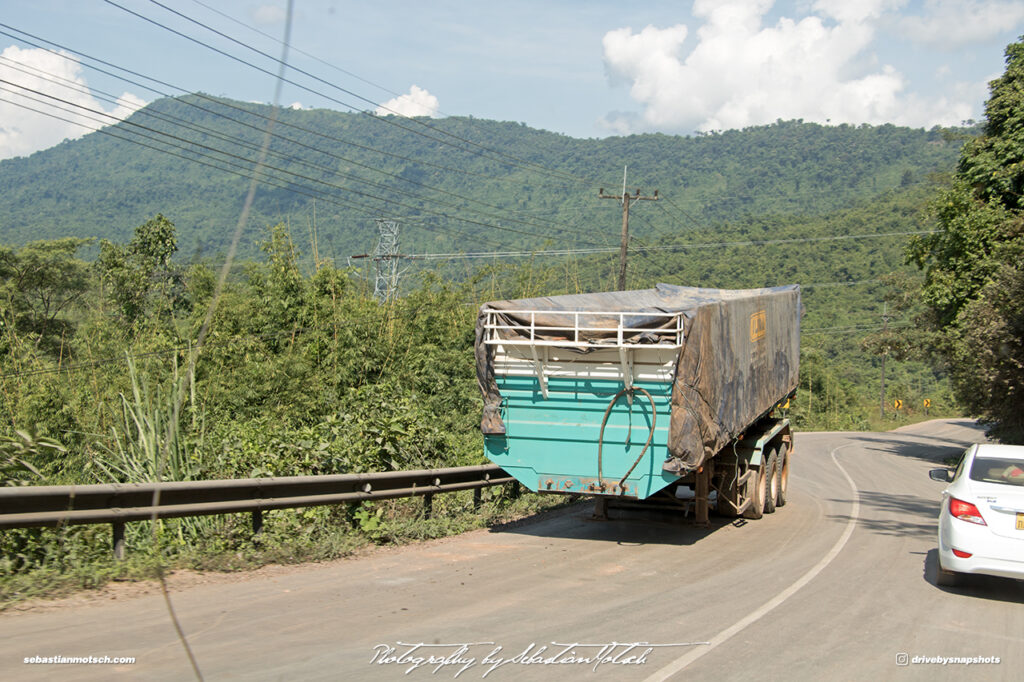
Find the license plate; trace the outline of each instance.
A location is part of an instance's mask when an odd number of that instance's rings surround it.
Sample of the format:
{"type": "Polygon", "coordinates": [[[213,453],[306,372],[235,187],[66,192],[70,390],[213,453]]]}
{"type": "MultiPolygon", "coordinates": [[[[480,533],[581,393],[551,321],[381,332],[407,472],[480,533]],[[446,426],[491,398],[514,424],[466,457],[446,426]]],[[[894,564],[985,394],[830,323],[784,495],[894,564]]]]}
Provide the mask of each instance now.
{"type": "Polygon", "coordinates": [[[1024,530],[1024,513],[1019,513],[1019,511],[1016,515],[1016,530],[1024,530]]]}

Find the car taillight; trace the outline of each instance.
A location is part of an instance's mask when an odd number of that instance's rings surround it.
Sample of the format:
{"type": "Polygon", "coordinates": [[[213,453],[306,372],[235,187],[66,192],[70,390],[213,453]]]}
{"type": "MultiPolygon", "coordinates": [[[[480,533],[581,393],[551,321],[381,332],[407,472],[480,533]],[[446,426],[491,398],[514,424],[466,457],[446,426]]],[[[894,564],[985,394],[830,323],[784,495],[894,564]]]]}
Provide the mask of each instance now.
{"type": "Polygon", "coordinates": [[[971,553],[956,549],[951,550],[955,556],[959,558],[969,558],[973,555],[971,553]]]}
{"type": "Polygon", "coordinates": [[[949,504],[950,514],[954,517],[960,520],[981,525],[987,525],[976,506],[974,504],[951,497],[949,504]]]}

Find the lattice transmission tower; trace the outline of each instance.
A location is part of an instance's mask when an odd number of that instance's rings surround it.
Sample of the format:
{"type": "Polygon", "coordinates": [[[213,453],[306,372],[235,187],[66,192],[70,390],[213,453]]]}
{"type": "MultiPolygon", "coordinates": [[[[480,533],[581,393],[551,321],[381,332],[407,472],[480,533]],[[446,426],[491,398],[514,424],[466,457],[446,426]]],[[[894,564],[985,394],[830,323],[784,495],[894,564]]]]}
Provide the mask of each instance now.
{"type": "Polygon", "coordinates": [[[375,220],[379,233],[378,242],[373,257],[376,274],[374,296],[381,302],[385,302],[393,298],[397,293],[400,274],[399,267],[399,236],[400,226],[397,221],[383,218],[379,218],[375,220]]]}

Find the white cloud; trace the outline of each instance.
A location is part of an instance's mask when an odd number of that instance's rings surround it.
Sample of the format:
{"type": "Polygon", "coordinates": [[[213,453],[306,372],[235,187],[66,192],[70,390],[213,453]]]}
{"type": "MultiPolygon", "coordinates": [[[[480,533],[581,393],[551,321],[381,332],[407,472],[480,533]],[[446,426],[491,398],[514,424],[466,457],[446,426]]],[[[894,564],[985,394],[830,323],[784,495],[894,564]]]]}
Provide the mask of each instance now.
{"type": "Polygon", "coordinates": [[[286,10],[281,6],[269,4],[265,4],[257,7],[251,13],[254,22],[258,24],[266,26],[277,25],[284,23],[287,17],[286,10]]]}
{"type": "Polygon", "coordinates": [[[146,106],[147,102],[131,93],[125,92],[118,99],[118,106],[106,113],[119,120],[123,120],[139,109],[146,106]]]}
{"type": "Polygon", "coordinates": [[[409,117],[424,116],[435,117],[439,110],[439,102],[437,98],[426,90],[416,85],[412,85],[409,93],[394,98],[380,105],[376,110],[377,115],[387,115],[396,114],[409,117]]]}
{"type": "Polygon", "coordinates": [[[888,11],[900,8],[906,4],[907,0],[818,0],[812,4],[813,9],[828,17],[840,22],[861,22],[879,19],[888,11]]]}
{"type": "Polygon", "coordinates": [[[98,102],[88,90],[80,64],[73,59],[67,59],[42,49],[24,49],[11,46],[0,52],[0,78],[18,85],[4,85],[5,90],[0,93],[4,101],[0,101],[0,159],[26,155],[52,146],[66,139],[75,139],[100,126],[115,122],[106,116],[82,111],[69,104],[58,103],[44,96],[51,95],[77,105],[105,113],[119,120],[124,118],[147,103],[131,93],[122,94],[117,104],[111,109],[98,102]],[[25,106],[73,121],[81,121],[83,125],[62,121],[42,113],[26,110],[25,106]],[[58,111],[56,106],[69,111],[58,111]]]}
{"type": "Polygon", "coordinates": [[[773,4],[771,0],[696,1],[692,13],[702,22],[687,45],[691,32],[684,24],[662,29],[649,25],[638,33],[627,27],[608,32],[603,39],[605,66],[611,80],[630,83],[630,96],[643,107],[638,120],[610,113],[602,123],[612,132],[655,130],[684,133],[737,128],[769,123],[781,118],[836,123],[893,123],[916,126],[960,123],[971,106],[945,98],[928,101],[906,94],[906,79],[890,65],[879,65],[870,48],[885,12],[901,6],[902,0],[871,0],[863,3],[819,0],[811,13],[799,19],[782,17],[772,26],[764,26],[763,18],[773,4]]]}
{"type": "Polygon", "coordinates": [[[1024,4],[1018,0],[925,0],[923,15],[904,17],[899,24],[902,32],[914,41],[937,48],[950,49],[984,42],[1009,31],[1015,31],[1024,21],[1024,4]]]}

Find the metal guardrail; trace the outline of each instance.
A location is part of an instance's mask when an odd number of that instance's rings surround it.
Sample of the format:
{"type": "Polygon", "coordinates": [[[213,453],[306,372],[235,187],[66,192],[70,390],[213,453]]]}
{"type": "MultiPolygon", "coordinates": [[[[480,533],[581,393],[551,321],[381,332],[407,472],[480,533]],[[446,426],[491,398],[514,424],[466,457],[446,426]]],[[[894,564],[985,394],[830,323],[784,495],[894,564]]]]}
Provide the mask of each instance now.
{"type": "Polygon", "coordinates": [[[59,527],[63,525],[112,523],[115,556],[124,557],[124,524],[129,521],[249,512],[253,515],[253,532],[258,533],[262,527],[262,511],[418,496],[423,496],[426,515],[430,515],[433,495],[464,490],[475,490],[474,500],[478,505],[482,488],[514,482],[500,467],[492,464],[429,470],[380,472],[376,473],[173,482],[106,484],[67,486],[33,486],[0,488],[0,529],[40,527],[59,527]]]}

